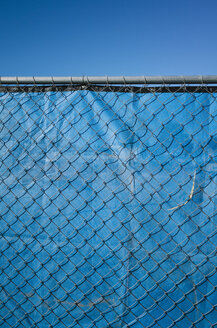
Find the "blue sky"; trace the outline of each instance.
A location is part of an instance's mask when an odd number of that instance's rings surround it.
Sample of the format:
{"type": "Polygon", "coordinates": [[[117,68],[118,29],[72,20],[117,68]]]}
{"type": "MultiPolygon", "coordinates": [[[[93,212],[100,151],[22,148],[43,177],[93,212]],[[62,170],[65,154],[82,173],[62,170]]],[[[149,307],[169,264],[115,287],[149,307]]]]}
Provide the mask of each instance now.
{"type": "Polygon", "coordinates": [[[0,76],[7,76],[36,76],[51,75],[55,76],[106,75],[164,75],[217,74],[217,0],[86,0],[0,0],[0,14],[1,42],[0,57],[1,65],[0,76]]]}

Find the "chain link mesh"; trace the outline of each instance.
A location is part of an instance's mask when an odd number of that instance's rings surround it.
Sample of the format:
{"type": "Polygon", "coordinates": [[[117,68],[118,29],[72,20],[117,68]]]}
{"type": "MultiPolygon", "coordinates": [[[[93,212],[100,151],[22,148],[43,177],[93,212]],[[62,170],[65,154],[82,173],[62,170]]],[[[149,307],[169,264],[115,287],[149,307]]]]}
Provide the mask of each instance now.
{"type": "Polygon", "coordinates": [[[38,85],[1,86],[0,91],[0,183],[1,190],[0,213],[1,236],[0,241],[0,319],[1,327],[95,327],[99,328],[110,327],[216,327],[217,323],[217,260],[216,253],[217,231],[216,220],[217,156],[217,89],[204,84],[199,86],[141,85],[137,87],[125,84],[116,86],[106,85],[53,85],[48,86],[38,85]]]}

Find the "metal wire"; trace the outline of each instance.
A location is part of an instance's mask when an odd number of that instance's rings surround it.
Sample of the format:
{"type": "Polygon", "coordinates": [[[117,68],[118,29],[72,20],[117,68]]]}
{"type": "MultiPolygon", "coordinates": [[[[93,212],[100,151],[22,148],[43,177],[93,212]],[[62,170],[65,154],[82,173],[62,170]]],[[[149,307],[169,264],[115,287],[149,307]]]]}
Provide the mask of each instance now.
{"type": "Polygon", "coordinates": [[[217,84],[217,75],[187,77],[1,77],[0,96],[0,180],[1,200],[0,204],[1,222],[0,321],[1,327],[139,327],[215,327],[217,323],[216,300],[217,258],[216,253],[217,231],[216,212],[217,146],[217,88],[209,84],[217,84]]]}

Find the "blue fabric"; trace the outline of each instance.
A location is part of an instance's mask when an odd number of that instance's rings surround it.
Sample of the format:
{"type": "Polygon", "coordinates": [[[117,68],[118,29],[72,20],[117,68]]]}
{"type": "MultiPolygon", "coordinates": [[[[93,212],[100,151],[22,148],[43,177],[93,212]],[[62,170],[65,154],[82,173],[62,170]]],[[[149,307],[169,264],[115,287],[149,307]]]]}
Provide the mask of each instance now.
{"type": "Polygon", "coordinates": [[[1,192],[0,283],[0,321],[1,327],[100,327],[210,327],[217,323],[216,225],[217,183],[216,172],[217,125],[216,94],[202,93],[153,93],[97,92],[81,90],[60,92],[0,93],[0,187],[1,192]]]}

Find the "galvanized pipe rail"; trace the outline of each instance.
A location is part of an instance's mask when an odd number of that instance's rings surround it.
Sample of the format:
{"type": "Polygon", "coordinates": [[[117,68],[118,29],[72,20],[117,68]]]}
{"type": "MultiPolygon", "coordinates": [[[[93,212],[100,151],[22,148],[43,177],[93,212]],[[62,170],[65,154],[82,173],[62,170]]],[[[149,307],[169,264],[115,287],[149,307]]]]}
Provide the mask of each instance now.
{"type": "Polygon", "coordinates": [[[80,84],[84,85],[95,84],[114,85],[123,84],[130,84],[155,85],[159,84],[182,85],[188,84],[194,85],[213,84],[217,84],[217,75],[196,75],[194,76],[92,76],[70,77],[3,77],[5,76],[0,77],[0,85],[23,85],[21,84],[30,85],[67,85],[80,84]]]}

